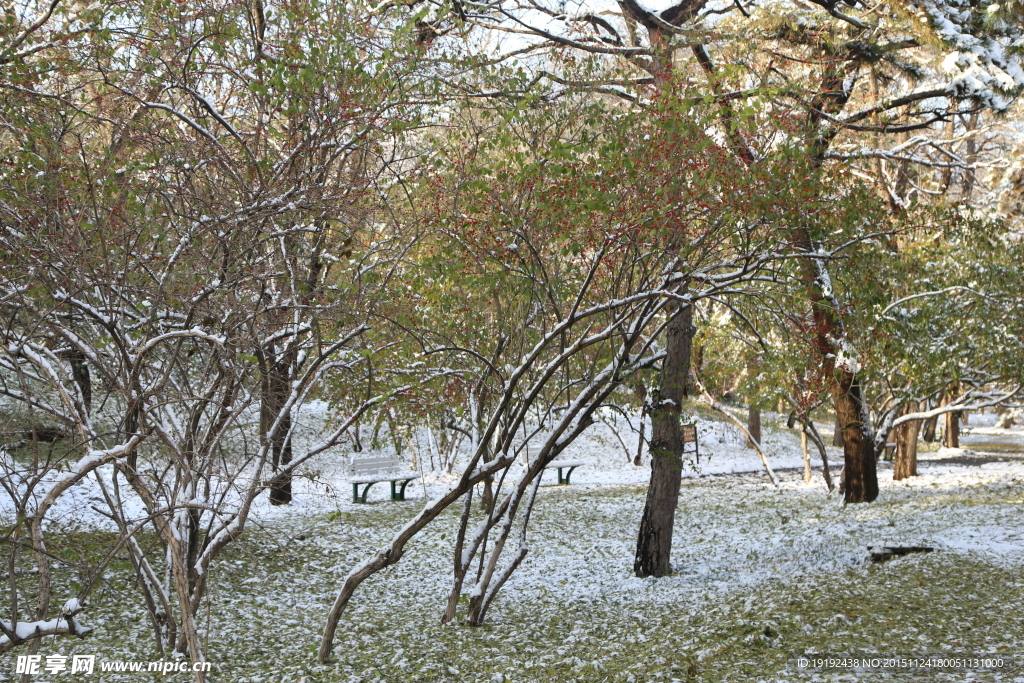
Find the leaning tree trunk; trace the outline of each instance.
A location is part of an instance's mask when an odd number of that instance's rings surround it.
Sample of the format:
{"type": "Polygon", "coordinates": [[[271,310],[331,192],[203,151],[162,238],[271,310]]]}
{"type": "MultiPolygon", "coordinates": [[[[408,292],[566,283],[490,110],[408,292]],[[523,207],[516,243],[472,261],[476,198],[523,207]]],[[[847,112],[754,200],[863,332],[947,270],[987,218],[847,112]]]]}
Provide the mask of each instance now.
{"type": "Polygon", "coordinates": [[[652,431],[649,449],[652,465],[651,478],[639,531],[634,567],[637,577],[664,576],[670,574],[670,559],[675,512],[680,488],[683,457],[683,441],[679,422],[682,401],[686,391],[694,329],[692,322],[692,307],[687,306],[670,313],[673,317],[667,327],[666,355],[662,367],[659,390],[654,394],[650,412],[652,431]]]}
{"type": "Polygon", "coordinates": [[[795,244],[804,254],[800,263],[802,278],[807,289],[814,324],[816,345],[824,370],[832,376],[832,394],[837,417],[837,432],[841,433],[844,452],[844,500],[848,503],[870,502],[877,498],[878,492],[876,465],[870,423],[860,381],[857,375],[859,364],[855,358],[839,313],[840,309],[826,264],[817,257],[818,251],[807,228],[799,228],[794,231],[795,244]]]}
{"type": "MultiPolygon", "coordinates": [[[[917,475],[917,443],[921,420],[913,420],[896,426],[896,452],[893,464],[893,481],[899,481],[917,475]]],[[[902,414],[917,412],[919,406],[917,402],[911,401],[901,410],[902,414]]]]}

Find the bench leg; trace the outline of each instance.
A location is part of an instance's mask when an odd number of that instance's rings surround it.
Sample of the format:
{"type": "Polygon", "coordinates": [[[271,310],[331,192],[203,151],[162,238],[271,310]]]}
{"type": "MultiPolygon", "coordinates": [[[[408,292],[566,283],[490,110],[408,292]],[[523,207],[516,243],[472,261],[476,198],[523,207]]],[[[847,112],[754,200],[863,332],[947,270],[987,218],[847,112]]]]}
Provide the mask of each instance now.
{"type": "Polygon", "coordinates": [[[567,472],[563,478],[562,472],[563,468],[559,467],[558,470],[558,481],[559,485],[569,485],[572,472],[576,469],[576,465],[572,467],[569,467],[567,472]]]}
{"type": "Polygon", "coordinates": [[[400,488],[396,489],[396,481],[391,481],[391,499],[398,501],[405,501],[405,489],[410,480],[406,480],[401,482],[400,488]]]}
{"type": "Polygon", "coordinates": [[[359,490],[359,483],[352,483],[353,489],[353,503],[366,503],[366,499],[369,488],[376,482],[372,482],[366,484],[360,497],[359,490]]]}

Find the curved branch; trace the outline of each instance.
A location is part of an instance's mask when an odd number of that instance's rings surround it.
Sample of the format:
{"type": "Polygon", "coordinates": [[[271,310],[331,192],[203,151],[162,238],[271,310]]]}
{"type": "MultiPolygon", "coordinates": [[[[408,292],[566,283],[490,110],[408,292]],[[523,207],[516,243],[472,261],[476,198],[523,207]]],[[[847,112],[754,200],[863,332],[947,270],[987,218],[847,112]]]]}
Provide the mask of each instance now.
{"type": "Polygon", "coordinates": [[[69,634],[83,639],[94,629],[76,623],[73,615],[69,615],[46,621],[25,622],[12,625],[6,622],[0,621],[0,629],[5,634],[0,637],[0,653],[4,653],[25,642],[50,636],[69,634]]]}

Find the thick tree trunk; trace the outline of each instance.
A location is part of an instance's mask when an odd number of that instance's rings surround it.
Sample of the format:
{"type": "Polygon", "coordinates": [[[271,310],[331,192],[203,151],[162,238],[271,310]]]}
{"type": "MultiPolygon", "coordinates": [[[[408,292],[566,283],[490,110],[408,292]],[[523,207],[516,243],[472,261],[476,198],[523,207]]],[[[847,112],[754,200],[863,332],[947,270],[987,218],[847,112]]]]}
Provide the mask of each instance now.
{"type": "MultiPolygon", "coordinates": [[[[917,442],[921,421],[915,420],[896,426],[896,452],[893,464],[893,480],[898,481],[917,475],[917,442]]],[[[912,401],[904,406],[900,414],[906,414],[918,411],[919,406],[917,402],[912,401]]]]}
{"type": "MultiPolygon", "coordinates": [[[[269,497],[271,504],[276,505],[286,505],[292,501],[292,476],[290,472],[281,472],[274,477],[271,483],[269,497]]],[[[292,445],[290,436],[283,439],[283,443],[274,445],[273,458],[273,466],[275,471],[283,468],[291,463],[292,457],[292,445]]],[[[291,419],[289,414],[282,422],[282,431],[291,431],[291,419]]]]}
{"type": "Polygon", "coordinates": [[[844,500],[848,503],[870,502],[876,499],[878,494],[877,476],[873,445],[867,420],[867,408],[863,401],[861,386],[857,377],[853,373],[843,370],[837,370],[833,393],[836,410],[843,426],[845,488],[844,493],[844,500]]]}
{"type": "Polygon", "coordinates": [[[761,429],[761,410],[751,404],[748,408],[748,418],[747,422],[749,435],[747,447],[752,449],[753,445],[750,441],[752,438],[759,446],[762,442],[761,429]]]}
{"type": "Polygon", "coordinates": [[[669,575],[671,568],[670,559],[675,512],[680,488],[683,451],[683,443],[679,421],[682,401],[686,391],[694,329],[692,322],[692,308],[688,306],[676,310],[667,328],[666,356],[662,366],[659,390],[656,394],[650,412],[652,432],[649,450],[652,463],[651,479],[640,526],[634,566],[635,574],[640,577],[669,575]]]}

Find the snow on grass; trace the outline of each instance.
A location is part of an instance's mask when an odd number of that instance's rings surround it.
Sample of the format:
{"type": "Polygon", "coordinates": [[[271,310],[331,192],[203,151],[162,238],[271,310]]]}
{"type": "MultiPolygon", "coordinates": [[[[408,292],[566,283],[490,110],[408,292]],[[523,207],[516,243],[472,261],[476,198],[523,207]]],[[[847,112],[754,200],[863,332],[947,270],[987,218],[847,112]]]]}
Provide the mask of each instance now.
{"type": "MultiPolygon", "coordinates": [[[[347,569],[377,547],[419,508],[418,501],[354,505],[340,495],[332,512],[321,506],[277,508],[211,569],[211,598],[199,621],[217,680],[259,683],[273,681],[643,681],[854,680],[849,672],[814,672],[797,668],[794,658],[806,653],[1018,653],[1024,643],[1023,592],[1024,466],[1010,462],[998,468],[927,466],[912,484],[884,482],[879,503],[844,507],[839,498],[787,475],[781,491],[772,489],[761,473],[687,479],[680,497],[672,577],[642,580],[632,577],[632,554],[645,488],[633,485],[579,485],[542,488],[530,532],[531,553],[497,598],[485,627],[441,626],[438,620],[447,593],[456,515],[452,511],[411,545],[402,562],[365,582],[340,624],[332,664],[316,665],[315,652],[325,616],[347,569]],[[867,544],[933,545],[939,552],[901,558],[882,565],[867,564],[867,544]]],[[[97,629],[87,641],[46,641],[41,654],[97,654],[99,659],[155,660],[147,618],[130,586],[130,568],[124,562],[110,568],[83,621],[97,629]]],[[[879,680],[965,680],[961,672],[948,672],[879,674],[879,680]]],[[[979,672],[977,680],[1011,681],[1022,673],[979,672]]],[[[138,673],[103,680],[145,680],[138,673]]]]}
{"type": "MultiPolygon", "coordinates": [[[[457,511],[451,510],[410,544],[403,561],[363,583],[340,624],[332,664],[318,665],[314,657],[326,614],[348,569],[381,545],[445,484],[445,475],[428,473],[426,488],[410,485],[412,501],[391,502],[386,484],[371,492],[371,505],[355,505],[342,475],[346,459],[325,460],[296,483],[296,502],[283,508],[260,504],[255,525],[210,568],[210,594],[199,620],[205,650],[214,663],[214,680],[260,683],[283,681],[619,681],[804,681],[861,680],[856,672],[801,670],[795,659],[808,653],[912,655],[918,653],[1018,655],[1024,642],[1024,462],[1019,455],[973,465],[963,454],[991,443],[1021,444],[1021,433],[975,426],[962,451],[922,453],[921,476],[898,483],[882,468],[880,500],[870,505],[845,506],[819,484],[804,485],[799,471],[784,472],[782,490],[771,488],[755,456],[724,424],[701,418],[702,444],[721,473],[687,473],[677,512],[672,577],[640,580],[632,576],[632,559],[649,467],[634,467],[611,431],[596,431],[563,457],[590,461],[573,475],[572,487],[542,486],[530,527],[531,552],[503,589],[482,628],[439,624],[449,586],[457,511]],[[932,545],[938,552],[869,565],[867,545],[932,545]]],[[[96,654],[99,660],[156,660],[149,621],[133,588],[130,564],[118,559],[107,570],[81,620],[96,630],[87,640],[47,639],[40,654],[96,654]]],[[[103,550],[110,533],[78,521],[51,550],[67,560],[53,593],[60,601],[78,591],[74,558],[103,550]]],[[[777,467],[800,466],[797,433],[777,429],[767,435],[768,452],[777,467]]],[[[964,671],[875,671],[866,680],[965,681],[964,671]]],[[[973,680],[1024,681],[1021,669],[979,672],[973,680]]],[[[147,681],[146,674],[104,674],[103,681],[147,681]]],[[[0,678],[13,675],[13,659],[0,662],[0,678]]]]}

